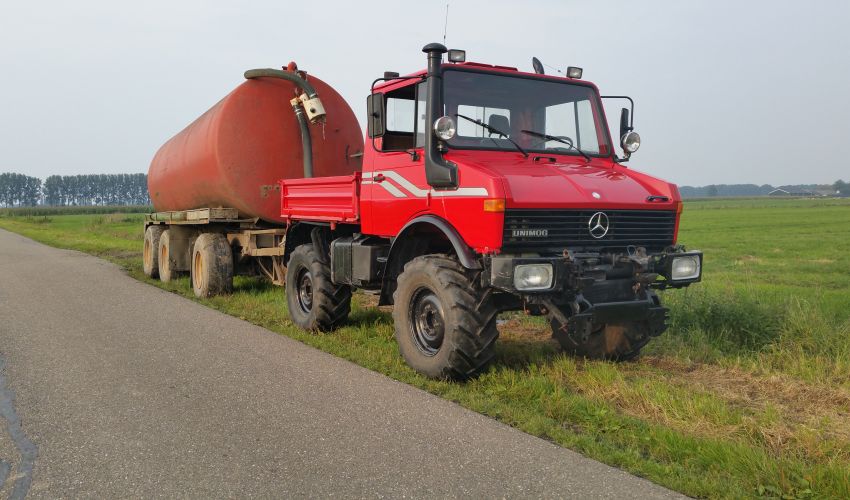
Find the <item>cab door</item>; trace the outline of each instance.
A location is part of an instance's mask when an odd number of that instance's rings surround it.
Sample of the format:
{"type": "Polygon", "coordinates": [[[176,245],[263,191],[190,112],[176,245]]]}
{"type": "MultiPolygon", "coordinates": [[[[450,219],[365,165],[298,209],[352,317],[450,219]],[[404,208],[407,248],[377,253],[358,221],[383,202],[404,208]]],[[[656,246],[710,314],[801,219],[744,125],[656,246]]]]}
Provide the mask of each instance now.
{"type": "Polygon", "coordinates": [[[375,141],[374,161],[369,172],[364,172],[361,192],[370,207],[371,214],[369,224],[364,224],[364,232],[382,236],[395,236],[409,220],[429,210],[431,201],[430,190],[425,177],[423,151],[425,128],[425,84],[415,80],[384,93],[385,106],[384,134],[375,141]]]}

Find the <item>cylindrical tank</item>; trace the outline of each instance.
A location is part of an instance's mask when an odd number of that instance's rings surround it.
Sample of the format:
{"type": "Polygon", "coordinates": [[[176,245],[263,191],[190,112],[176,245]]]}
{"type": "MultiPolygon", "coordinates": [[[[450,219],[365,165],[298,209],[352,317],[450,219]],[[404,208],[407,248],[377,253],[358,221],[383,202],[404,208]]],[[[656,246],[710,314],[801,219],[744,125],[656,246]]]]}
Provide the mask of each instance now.
{"type": "MultiPolygon", "coordinates": [[[[289,100],[296,96],[295,83],[275,78],[257,78],[243,83],[209,110],[163,145],[156,154],[149,168],[148,188],[155,211],[185,210],[209,207],[227,207],[239,209],[240,217],[258,217],[269,222],[281,222],[279,179],[303,177],[303,160],[300,127],[289,100]]],[[[363,136],[355,115],[343,98],[330,86],[310,74],[307,81],[315,88],[327,112],[325,122],[310,125],[314,176],[346,175],[361,169],[361,155],[355,155],[363,152],[363,136]]]]}

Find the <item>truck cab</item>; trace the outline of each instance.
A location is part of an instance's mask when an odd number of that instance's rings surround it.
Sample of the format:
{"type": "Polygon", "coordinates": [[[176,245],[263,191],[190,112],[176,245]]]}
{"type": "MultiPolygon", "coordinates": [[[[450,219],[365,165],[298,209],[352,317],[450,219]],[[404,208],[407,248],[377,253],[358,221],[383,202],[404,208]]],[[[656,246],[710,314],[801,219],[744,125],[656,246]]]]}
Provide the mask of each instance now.
{"type": "MultiPolygon", "coordinates": [[[[368,124],[359,201],[361,235],[369,235],[369,246],[378,238],[389,242],[388,256],[382,258],[381,304],[395,304],[398,341],[407,361],[424,373],[439,376],[474,373],[483,366],[466,353],[440,363],[418,363],[434,360],[445,342],[449,304],[429,292],[424,299],[403,285],[405,270],[417,258],[452,259],[480,296],[486,295],[494,311],[517,309],[548,316],[556,339],[568,351],[591,358],[630,359],[652,338],[665,330],[667,312],[654,290],[684,287],[701,279],[702,254],[676,245],[682,203],[676,186],[630,169],[616,156],[598,88],[582,79],[521,72],[514,68],[461,61],[441,61],[446,48],[432,43],[423,49],[429,60],[428,69],[405,76],[390,74],[375,82],[367,102],[368,124]]],[[[621,142],[627,154],[636,149],[626,109],[621,116],[621,142]]],[[[488,341],[472,342],[481,349],[488,341]]]]}

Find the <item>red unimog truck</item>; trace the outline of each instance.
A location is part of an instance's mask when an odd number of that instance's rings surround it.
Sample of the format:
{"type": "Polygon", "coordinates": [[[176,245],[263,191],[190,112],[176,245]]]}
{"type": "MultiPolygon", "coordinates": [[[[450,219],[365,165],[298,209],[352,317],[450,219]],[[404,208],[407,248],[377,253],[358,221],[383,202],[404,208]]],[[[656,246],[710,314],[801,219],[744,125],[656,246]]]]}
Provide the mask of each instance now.
{"type": "Polygon", "coordinates": [[[229,292],[234,273],[262,274],[285,288],[290,319],[302,329],[328,331],[346,322],[354,288],[379,295],[379,305],[394,305],[395,334],[402,356],[416,370],[430,377],[464,379],[480,373],[492,359],[497,338],[496,317],[500,311],[520,310],[549,317],[554,337],[567,352],[592,358],[627,360],[666,328],[666,312],[655,290],[682,287],[701,280],[702,255],[676,244],[682,203],[676,186],[622,165],[640,144],[626,108],[622,110],[619,135],[625,158],[616,157],[597,87],[581,78],[581,68],[569,68],[566,77],[545,75],[535,59],[535,72],[465,61],[465,54],[434,43],[425,46],[427,69],[403,77],[391,72],[375,80],[367,100],[368,126],[365,143],[354,113],[330,86],[290,64],[285,70],[250,70],[245,82],[159,150],[149,170],[149,190],[156,212],[145,216],[144,272],[165,281],[189,271],[195,294],[203,296],[229,292]]]}

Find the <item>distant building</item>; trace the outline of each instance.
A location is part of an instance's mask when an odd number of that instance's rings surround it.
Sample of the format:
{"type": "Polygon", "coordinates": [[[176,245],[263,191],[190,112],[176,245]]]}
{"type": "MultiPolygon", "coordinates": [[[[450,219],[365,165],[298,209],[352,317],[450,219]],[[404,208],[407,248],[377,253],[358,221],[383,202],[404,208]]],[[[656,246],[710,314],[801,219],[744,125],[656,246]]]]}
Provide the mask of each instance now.
{"type": "Polygon", "coordinates": [[[821,197],[828,196],[823,193],[814,191],[788,191],[782,188],[778,188],[768,193],[768,196],[778,196],[801,197],[821,197]]]}

